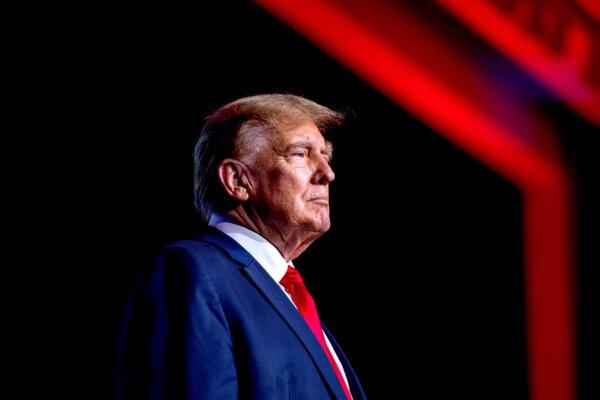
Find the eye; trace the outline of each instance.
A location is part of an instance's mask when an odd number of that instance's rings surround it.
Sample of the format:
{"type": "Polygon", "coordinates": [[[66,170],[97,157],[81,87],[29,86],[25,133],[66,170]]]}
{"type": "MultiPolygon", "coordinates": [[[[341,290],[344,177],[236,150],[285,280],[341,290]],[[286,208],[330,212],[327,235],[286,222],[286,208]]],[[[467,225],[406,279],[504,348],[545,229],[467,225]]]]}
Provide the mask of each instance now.
{"type": "Polygon", "coordinates": [[[296,152],[292,153],[292,156],[297,157],[305,158],[307,155],[307,153],[305,152],[296,152]]]}

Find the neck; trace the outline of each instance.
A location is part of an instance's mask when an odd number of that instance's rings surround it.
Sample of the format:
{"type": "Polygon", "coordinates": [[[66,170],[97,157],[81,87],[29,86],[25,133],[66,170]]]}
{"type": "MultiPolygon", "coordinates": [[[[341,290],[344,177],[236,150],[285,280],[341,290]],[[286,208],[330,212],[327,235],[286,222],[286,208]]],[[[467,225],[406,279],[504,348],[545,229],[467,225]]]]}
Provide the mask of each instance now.
{"type": "Polygon", "coordinates": [[[276,247],[282,256],[287,261],[292,261],[307,249],[310,245],[322,233],[312,232],[308,232],[301,228],[295,228],[288,225],[275,223],[271,221],[267,221],[263,219],[257,214],[240,206],[224,214],[236,223],[253,231],[267,240],[276,247]]]}

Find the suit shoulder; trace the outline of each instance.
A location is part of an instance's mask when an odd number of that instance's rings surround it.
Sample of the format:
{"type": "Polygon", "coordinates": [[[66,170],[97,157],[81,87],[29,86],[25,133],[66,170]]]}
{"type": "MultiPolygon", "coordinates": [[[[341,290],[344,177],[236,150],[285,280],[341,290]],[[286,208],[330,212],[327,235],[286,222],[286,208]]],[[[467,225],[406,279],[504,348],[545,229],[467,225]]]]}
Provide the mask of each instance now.
{"type": "Polygon", "coordinates": [[[189,268],[200,271],[212,276],[223,274],[232,265],[232,261],[224,250],[213,244],[198,240],[180,240],[167,245],[164,249],[160,257],[167,267],[172,264],[182,264],[189,268]]]}
{"type": "Polygon", "coordinates": [[[176,241],[165,246],[164,251],[171,251],[171,249],[178,249],[182,251],[197,252],[208,252],[219,251],[218,247],[212,244],[208,243],[204,241],[193,239],[185,239],[176,241]]]}

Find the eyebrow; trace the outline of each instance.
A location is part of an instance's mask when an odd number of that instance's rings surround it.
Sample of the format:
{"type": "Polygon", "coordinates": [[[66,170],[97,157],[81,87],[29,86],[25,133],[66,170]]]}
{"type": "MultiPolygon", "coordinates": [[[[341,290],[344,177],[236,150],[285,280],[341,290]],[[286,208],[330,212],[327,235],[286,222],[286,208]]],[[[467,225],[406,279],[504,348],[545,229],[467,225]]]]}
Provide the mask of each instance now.
{"type": "MultiPolygon", "coordinates": [[[[289,144],[285,147],[285,151],[286,153],[292,149],[295,148],[299,147],[304,148],[311,148],[313,147],[313,143],[308,141],[297,141],[299,142],[294,142],[289,144]]],[[[325,155],[326,155],[331,159],[333,156],[333,144],[329,141],[325,141],[325,148],[320,152],[325,155]]]]}

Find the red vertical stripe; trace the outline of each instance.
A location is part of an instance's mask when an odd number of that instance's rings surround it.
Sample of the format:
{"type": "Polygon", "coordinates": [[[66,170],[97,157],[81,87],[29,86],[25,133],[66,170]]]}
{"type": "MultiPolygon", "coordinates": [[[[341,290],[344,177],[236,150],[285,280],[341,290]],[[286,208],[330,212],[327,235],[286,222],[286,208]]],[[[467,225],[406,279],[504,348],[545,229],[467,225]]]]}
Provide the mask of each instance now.
{"type": "Polygon", "coordinates": [[[506,126],[436,76],[400,51],[391,43],[333,2],[322,0],[289,1],[283,0],[258,0],[257,3],[321,47],[400,106],[408,110],[449,140],[519,187],[523,196],[526,302],[530,394],[531,400],[575,400],[573,300],[569,226],[568,179],[560,162],[544,155],[542,151],[518,139],[522,135],[507,130],[506,126]]]}

